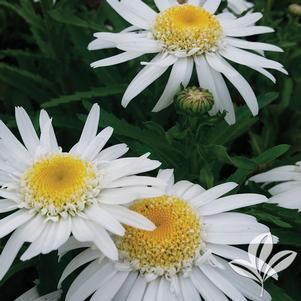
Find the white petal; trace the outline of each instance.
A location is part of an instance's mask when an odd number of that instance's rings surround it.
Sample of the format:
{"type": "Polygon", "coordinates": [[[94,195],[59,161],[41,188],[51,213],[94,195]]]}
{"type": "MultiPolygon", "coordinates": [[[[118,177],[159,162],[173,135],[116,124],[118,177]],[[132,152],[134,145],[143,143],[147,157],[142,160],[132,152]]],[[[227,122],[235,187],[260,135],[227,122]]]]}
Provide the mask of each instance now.
{"type": "Polygon", "coordinates": [[[114,188],[130,186],[152,186],[165,187],[165,182],[157,178],[144,176],[127,176],[122,178],[121,178],[114,181],[106,185],[105,188],[114,188]]]}
{"type": "Polygon", "coordinates": [[[184,301],[193,301],[191,300],[197,301],[201,301],[201,299],[200,295],[192,283],[192,282],[189,278],[179,277],[180,281],[181,289],[183,295],[184,301]]]}
{"type": "Polygon", "coordinates": [[[131,24],[143,29],[149,29],[151,25],[151,24],[148,20],[143,18],[143,16],[140,16],[132,11],[131,7],[129,7],[123,3],[116,0],[107,0],[107,1],[114,10],[122,17],[131,24]]]}
{"type": "Polygon", "coordinates": [[[147,288],[146,289],[145,294],[143,300],[144,301],[153,301],[154,299],[157,300],[157,296],[159,285],[159,280],[157,279],[149,283],[147,288]]]}
{"type": "Polygon", "coordinates": [[[208,62],[211,66],[213,68],[217,71],[223,73],[226,78],[232,83],[245,100],[253,115],[257,115],[258,113],[258,105],[256,97],[251,87],[245,79],[229,64],[223,59],[220,57],[216,55],[206,55],[206,58],[208,62]]]}
{"type": "Polygon", "coordinates": [[[208,250],[213,253],[221,257],[223,257],[231,260],[238,259],[249,260],[248,252],[245,251],[239,248],[227,245],[226,245],[207,243],[208,250]]]}
{"type": "Polygon", "coordinates": [[[134,14],[135,13],[139,13],[140,16],[142,16],[147,19],[150,24],[152,24],[154,21],[157,15],[157,13],[149,6],[142,1],[140,0],[121,0],[121,2],[128,6],[134,14]]]}
{"type": "Polygon", "coordinates": [[[112,263],[107,263],[98,268],[98,270],[93,273],[83,280],[81,284],[79,284],[75,281],[74,281],[69,290],[66,296],[66,301],[82,301],[86,299],[100,287],[102,283],[106,281],[107,279],[111,279],[115,275],[117,271],[113,267],[112,263]]]}
{"type": "Polygon", "coordinates": [[[171,71],[170,76],[162,95],[161,96],[159,100],[155,106],[152,110],[153,112],[157,112],[162,110],[170,105],[173,101],[174,97],[178,92],[180,89],[181,84],[184,80],[187,67],[187,59],[185,58],[181,58],[183,59],[178,59],[173,66],[171,71]]]}
{"type": "Polygon", "coordinates": [[[269,33],[274,32],[274,29],[269,27],[263,26],[248,26],[250,27],[245,27],[231,28],[225,29],[224,34],[225,32],[226,36],[237,37],[244,37],[261,34],[265,33],[269,33]]]}
{"type": "Polygon", "coordinates": [[[251,68],[267,77],[269,79],[274,83],[276,83],[276,78],[269,72],[263,68],[257,67],[251,67],[250,65],[250,69],[251,68]]]}
{"type": "Polygon", "coordinates": [[[83,219],[79,217],[73,217],[72,220],[72,234],[74,235],[75,239],[81,242],[92,241],[93,241],[94,237],[94,235],[87,222],[83,219]]]}
{"type": "Polygon", "coordinates": [[[194,63],[194,62],[193,58],[189,57],[185,58],[187,59],[187,63],[186,70],[183,81],[182,82],[183,87],[186,88],[188,85],[191,79],[193,71],[194,63]]]}
{"type": "Polygon", "coordinates": [[[194,184],[188,181],[180,181],[176,183],[171,187],[171,188],[167,190],[167,193],[170,195],[174,195],[180,198],[186,193],[186,191],[190,189],[194,184]]]}
{"type": "Polygon", "coordinates": [[[129,274],[129,272],[118,272],[110,279],[103,283],[101,287],[99,287],[95,294],[94,294],[90,300],[93,301],[111,301],[126,280],[129,274]]]}
{"type": "Polygon", "coordinates": [[[39,294],[37,288],[37,286],[34,286],[34,287],[27,291],[16,299],[13,301],[36,301],[37,298],[39,298],[39,294]]]}
{"type": "Polygon", "coordinates": [[[174,184],[174,170],[172,169],[166,169],[162,170],[159,170],[157,178],[162,180],[166,182],[166,191],[170,189],[174,184]]]}
{"type": "Polygon", "coordinates": [[[240,301],[247,301],[247,300],[239,291],[234,285],[225,278],[218,272],[216,268],[212,268],[211,266],[207,265],[202,265],[200,268],[205,275],[222,291],[229,297],[233,300],[240,301]]]}
{"type": "Polygon", "coordinates": [[[170,287],[170,281],[167,280],[163,277],[161,277],[160,282],[158,289],[157,300],[163,300],[176,301],[176,296],[171,292],[170,287]]]}
{"type": "Polygon", "coordinates": [[[22,145],[12,133],[0,119],[0,137],[2,140],[11,151],[12,152],[16,155],[16,159],[20,161],[29,161],[29,154],[25,147],[22,145]]]}
{"type": "MultiPolygon", "coordinates": [[[[13,201],[6,199],[0,199],[0,213],[3,213],[8,212],[14,210],[18,208],[18,205],[13,201]]],[[[1,196],[1,191],[0,194],[1,196]]]]}
{"type": "Polygon", "coordinates": [[[157,7],[160,11],[163,11],[167,9],[171,6],[170,2],[167,0],[154,0],[155,3],[157,7]]]}
{"type": "Polygon", "coordinates": [[[277,168],[275,168],[267,172],[262,173],[254,176],[249,179],[252,181],[261,183],[262,182],[274,182],[289,181],[296,180],[301,181],[301,173],[296,170],[296,166],[292,165],[288,165],[290,166],[284,166],[277,168]]]}
{"type": "Polygon", "coordinates": [[[137,279],[138,275],[138,273],[136,272],[130,272],[128,276],[124,283],[112,300],[113,301],[120,301],[127,300],[127,296],[128,297],[130,292],[133,287],[133,286],[137,279]]]}
{"type": "Polygon", "coordinates": [[[204,204],[206,204],[216,199],[217,199],[223,195],[226,194],[234,189],[239,185],[233,182],[229,182],[227,183],[221,184],[207,190],[191,199],[190,202],[193,206],[198,208],[199,207],[204,204]]]}
{"type": "Polygon", "coordinates": [[[277,52],[283,52],[283,50],[277,46],[270,44],[258,42],[252,42],[241,39],[233,38],[226,38],[225,41],[226,41],[232,45],[232,46],[245,49],[254,50],[272,51],[277,52]]]}
{"type": "Polygon", "coordinates": [[[122,143],[123,144],[118,144],[107,148],[101,151],[97,157],[96,160],[102,161],[101,160],[105,161],[109,161],[117,159],[126,153],[127,153],[128,149],[129,149],[127,145],[122,143]]]}
{"type": "Polygon", "coordinates": [[[225,118],[228,123],[233,124],[235,121],[235,117],[234,110],[231,98],[227,87],[221,75],[209,66],[204,56],[199,56],[195,58],[197,74],[200,87],[207,89],[212,93],[214,97],[215,105],[217,107],[218,111],[222,112],[226,111],[227,113],[225,118]]]}
{"type": "Polygon", "coordinates": [[[200,271],[196,268],[192,271],[190,277],[194,285],[200,293],[202,297],[205,301],[229,301],[223,293],[214,285],[214,281],[212,282],[200,271]]]}
{"type": "Polygon", "coordinates": [[[288,191],[275,195],[272,197],[271,197],[269,201],[272,203],[277,203],[281,206],[285,208],[292,209],[299,209],[297,210],[301,211],[301,201],[300,197],[301,193],[301,186],[290,191],[288,191]]]}
{"type": "Polygon", "coordinates": [[[104,208],[114,217],[120,222],[127,225],[144,230],[148,231],[152,231],[156,228],[154,224],[142,215],[125,207],[121,206],[115,206],[103,205],[104,208]]]}
{"type": "Polygon", "coordinates": [[[58,151],[59,149],[59,148],[55,134],[50,118],[45,110],[41,110],[40,115],[39,123],[40,123],[41,132],[43,131],[43,127],[50,121],[49,134],[49,138],[50,146],[53,151],[58,151]]]}
{"type": "Polygon", "coordinates": [[[129,187],[125,187],[108,189],[104,189],[101,193],[99,197],[100,203],[103,204],[109,204],[113,205],[122,204],[127,204],[134,201],[138,199],[145,198],[156,197],[162,195],[162,189],[155,187],[135,186],[131,186],[129,187]]]}
{"type": "Polygon", "coordinates": [[[117,45],[113,42],[104,40],[100,38],[98,38],[89,43],[87,49],[91,51],[95,50],[99,50],[111,48],[115,47],[117,45]]]}
{"type": "Polygon", "coordinates": [[[253,13],[247,14],[239,18],[232,20],[228,20],[224,22],[223,23],[223,27],[224,29],[233,28],[238,28],[247,27],[253,25],[264,16],[260,13],[256,12],[257,13],[253,13]]]}
{"type": "Polygon", "coordinates": [[[117,260],[118,258],[118,251],[112,239],[105,229],[102,226],[95,224],[90,223],[90,227],[94,233],[93,243],[94,241],[94,243],[101,252],[106,256],[112,260],[117,260]]]}
{"type": "Polygon", "coordinates": [[[280,70],[284,67],[281,64],[275,61],[271,60],[269,60],[261,56],[241,49],[230,46],[229,46],[224,49],[220,51],[220,54],[226,58],[236,63],[252,67],[252,66],[273,69],[280,70]]]}
{"type": "Polygon", "coordinates": [[[162,43],[157,40],[154,40],[147,37],[143,38],[140,37],[135,40],[122,42],[118,42],[115,47],[119,49],[127,52],[140,53],[146,54],[149,53],[159,53],[163,48],[163,47],[162,43]]]}
{"type": "MultiPolygon", "coordinates": [[[[175,56],[169,55],[164,66],[149,64],[141,70],[131,82],[126,90],[122,99],[122,104],[125,108],[129,103],[130,101],[138,95],[146,88],[150,85],[164,73],[168,68],[171,64],[172,65],[176,60],[175,56]]],[[[151,62],[155,62],[161,59],[163,55],[159,53],[151,62]]]]}
{"type": "Polygon", "coordinates": [[[212,73],[215,81],[215,85],[219,96],[220,101],[226,114],[225,119],[229,125],[234,124],[236,119],[235,120],[235,115],[234,108],[230,94],[225,82],[225,81],[222,75],[214,70],[211,70],[212,73]]]}
{"type": "Polygon", "coordinates": [[[98,104],[94,104],[91,109],[89,113],[86,121],[79,141],[76,146],[75,148],[74,146],[70,152],[74,154],[79,155],[84,151],[89,144],[95,137],[97,132],[99,121],[99,119],[100,109],[98,104]]]}
{"type": "MultiPolygon", "coordinates": [[[[138,277],[131,290],[126,300],[129,301],[141,301],[143,298],[144,293],[147,285],[146,281],[144,277],[138,276],[138,277]]],[[[123,301],[122,299],[121,301],[123,301]]]]}
{"type": "Polygon", "coordinates": [[[19,132],[26,147],[31,154],[34,155],[38,146],[39,146],[39,139],[31,121],[28,115],[25,110],[21,107],[17,107],[15,111],[16,115],[16,120],[19,132]]]}
{"type": "Polygon", "coordinates": [[[0,220],[0,238],[4,237],[5,236],[13,231],[17,228],[21,226],[33,217],[33,215],[26,210],[19,210],[5,217],[0,220]]]}
{"type": "Polygon", "coordinates": [[[97,250],[96,250],[89,248],[79,254],[72,259],[65,268],[58,283],[58,287],[61,287],[62,282],[72,273],[77,269],[85,264],[94,260],[97,258],[101,258],[101,253],[97,250]]]}
{"type": "Polygon", "coordinates": [[[78,249],[81,248],[85,248],[92,247],[93,243],[91,242],[81,242],[77,240],[72,236],[67,240],[67,242],[61,246],[58,250],[59,260],[67,253],[72,250],[78,249]]]}
{"type": "MultiPolygon", "coordinates": [[[[220,259],[223,264],[225,268],[225,270],[220,270],[219,273],[225,278],[235,285],[235,286],[244,296],[253,301],[270,301],[272,300],[270,295],[269,294],[266,290],[263,291],[263,295],[261,295],[261,286],[256,283],[256,282],[249,279],[245,277],[242,277],[232,270],[227,262],[221,259],[220,259]]],[[[236,257],[236,259],[238,258],[242,258],[240,257],[236,257]]]]}
{"type": "Polygon", "coordinates": [[[17,229],[10,237],[8,241],[6,243],[4,247],[0,256],[0,280],[4,277],[6,273],[9,269],[18,253],[22,246],[24,242],[24,238],[22,237],[20,229],[17,229]]]}
{"type": "Polygon", "coordinates": [[[106,58],[93,62],[91,65],[92,68],[96,68],[101,67],[110,66],[118,64],[123,63],[136,58],[143,55],[145,53],[141,52],[124,52],[122,53],[117,55],[111,56],[113,57],[106,58]]]}
{"type": "Polygon", "coordinates": [[[228,196],[217,199],[208,203],[201,207],[200,207],[199,211],[201,215],[210,215],[228,211],[257,204],[267,202],[268,199],[264,196],[259,194],[249,194],[245,193],[247,194],[241,194],[228,196]]]}
{"type": "Polygon", "coordinates": [[[108,127],[103,130],[91,141],[89,145],[86,146],[86,148],[81,157],[85,159],[91,160],[91,161],[95,159],[95,158],[99,153],[105,145],[110,138],[113,133],[113,129],[112,127],[108,127]]]}
{"type": "Polygon", "coordinates": [[[49,225],[48,227],[44,228],[42,232],[38,238],[32,242],[25,252],[24,252],[20,258],[23,262],[24,261],[28,260],[40,254],[42,250],[45,237],[46,237],[50,229],[49,225]]]}
{"type": "Polygon", "coordinates": [[[117,235],[123,236],[125,232],[124,228],[117,219],[116,219],[107,211],[96,205],[94,205],[86,210],[85,213],[93,222],[100,225],[106,229],[107,230],[117,235]]]}
{"type": "Polygon", "coordinates": [[[297,181],[291,181],[287,182],[281,183],[275,186],[270,189],[269,190],[270,194],[272,195],[276,195],[287,191],[292,190],[296,188],[301,187],[301,183],[297,181]]]}
{"type": "Polygon", "coordinates": [[[207,0],[203,6],[202,5],[203,9],[204,9],[212,13],[213,15],[217,10],[220,5],[221,1],[222,0],[207,0]]]}
{"type": "Polygon", "coordinates": [[[185,200],[189,202],[190,202],[190,200],[194,198],[204,192],[205,190],[204,188],[197,184],[194,184],[193,186],[186,191],[182,197],[185,200]]]}
{"type": "Polygon", "coordinates": [[[52,250],[56,250],[66,242],[70,236],[72,227],[72,222],[70,217],[68,217],[68,218],[60,220],[61,221],[57,222],[56,233],[52,243],[52,250]]]}

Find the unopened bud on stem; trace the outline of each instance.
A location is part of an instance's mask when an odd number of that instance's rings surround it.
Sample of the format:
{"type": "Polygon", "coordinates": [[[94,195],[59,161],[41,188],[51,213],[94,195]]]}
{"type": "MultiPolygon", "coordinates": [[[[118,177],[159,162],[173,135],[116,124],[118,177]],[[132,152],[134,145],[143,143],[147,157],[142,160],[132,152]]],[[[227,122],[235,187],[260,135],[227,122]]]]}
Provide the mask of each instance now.
{"type": "Polygon", "coordinates": [[[194,87],[189,87],[185,89],[178,93],[176,97],[175,104],[178,109],[186,113],[204,113],[210,111],[214,103],[214,99],[212,94],[210,91],[200,88],[193,86],[194,87]]]}

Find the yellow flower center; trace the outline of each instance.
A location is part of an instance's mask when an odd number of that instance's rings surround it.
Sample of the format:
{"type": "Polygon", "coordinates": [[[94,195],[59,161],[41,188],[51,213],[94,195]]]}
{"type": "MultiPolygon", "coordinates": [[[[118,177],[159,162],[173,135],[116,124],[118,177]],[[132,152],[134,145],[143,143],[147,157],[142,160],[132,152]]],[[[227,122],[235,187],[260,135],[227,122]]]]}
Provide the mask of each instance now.
{"type": "Polygon", "coordinates": [[[179,50],[186,51],[196,50],[196,52],[203,53],[215,50],[222,35],[222,28],[218,20],[214,15],[200,7],[188,4],[181,5],[172,7],[160,13],[156,18],[153,30],[154,36],[156,39],[162,41],[166,48],[171,51],[175,51],[179,50]]]}
{"type": "Polygon", "coordinates": [[[141,200],[135,203],[129,208],[143,215],[153,222],[158,227],[153,231],[144,231],[126,225],[126,232],[124,237],[120,238],[118,246],[126,261],[133,263],[141,272],[147,272],[156,273],[160,275],[167,274],[172,274],[183,270],[193,263],[194,259],[200,254],[201,242],[201,223],[199,217],[195,214],[190,206],[184,201],[175,197],[165,196],[141,200]]]}
{"type": "Polygon", "coordinates": [[[90,163],[72,155],[66,154],[58,154],[42,159],[34,164],[23,176],[21,186],[25,201],[29,207],[43,210],[44,214],[55,215],[65,212],[75,212],[83,209],[86,205],[90,203],[94,196],[93,192],[97,184],[97,180],[96,173],[93,167],[90,163]]]}

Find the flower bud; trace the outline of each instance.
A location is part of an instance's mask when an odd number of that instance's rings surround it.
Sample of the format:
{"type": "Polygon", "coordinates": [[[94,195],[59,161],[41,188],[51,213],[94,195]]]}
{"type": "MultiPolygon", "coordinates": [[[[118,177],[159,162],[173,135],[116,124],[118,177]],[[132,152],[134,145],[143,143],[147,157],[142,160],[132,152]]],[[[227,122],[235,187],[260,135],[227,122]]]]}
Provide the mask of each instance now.
{"type": "Polygon", "coordinates": [[[210,91],[200,88],[193,86],[194,87],[189,87],[185,89],[178,93],[176,97],[175,104],[178,109],[184,112],[193,114],[196,113],[204,113],[210,111],[214,103],[214,99],[212,94],[210,91]]]}
{"type": "Polygon", "coordinates": [[[295,16],[301,16],[301,5],[297,4],[293,4],[289,5],[288,9],[289,13],[295,16]]]}

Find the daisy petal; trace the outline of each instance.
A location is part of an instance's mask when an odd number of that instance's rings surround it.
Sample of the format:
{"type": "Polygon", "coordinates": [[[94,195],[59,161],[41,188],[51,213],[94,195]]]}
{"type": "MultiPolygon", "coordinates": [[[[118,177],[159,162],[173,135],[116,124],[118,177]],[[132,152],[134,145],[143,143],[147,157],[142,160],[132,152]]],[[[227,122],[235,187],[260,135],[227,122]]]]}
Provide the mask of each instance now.
{"type": "Polygon", "coordinates": [[[220,6],[221,0],[207,0],[203,6],[201,7],[204,9],[208,11],[213,14],[217,11],[218,7],[220,6]]]}
{"type": "Polygon", "coordinates": [[[26,147],[31,154],[34,155],[38,146],[39,146],[39,139],[31,121],[28,115],[25,110],[21,107],[17,107],[15,111],[16,115],[16,120],[19,132],[26,147]]]}

